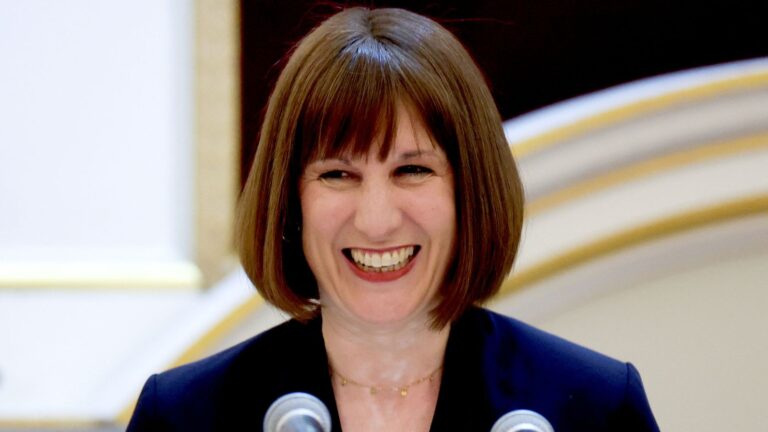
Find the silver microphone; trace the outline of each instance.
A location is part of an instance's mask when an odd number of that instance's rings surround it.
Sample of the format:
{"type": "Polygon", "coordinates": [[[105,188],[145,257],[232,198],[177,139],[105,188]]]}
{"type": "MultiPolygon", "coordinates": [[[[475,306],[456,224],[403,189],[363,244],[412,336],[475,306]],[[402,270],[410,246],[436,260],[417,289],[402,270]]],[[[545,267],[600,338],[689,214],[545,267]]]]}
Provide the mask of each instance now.
{"type": "Polygon", "coordinates": [[[265,432],[331,432],[331,418],[327,407],[316,397],[306,393],[297,392],[284,395],[273,402],[265,414],[263,427],[265,432]]]}
{"type": "Polygon", "coordinates": [[[506,414],[498,419],[491,429],[491,432],[555,432],[550,423],[541,415],[533,411],[527,410],[516,410],[506,414]]]}

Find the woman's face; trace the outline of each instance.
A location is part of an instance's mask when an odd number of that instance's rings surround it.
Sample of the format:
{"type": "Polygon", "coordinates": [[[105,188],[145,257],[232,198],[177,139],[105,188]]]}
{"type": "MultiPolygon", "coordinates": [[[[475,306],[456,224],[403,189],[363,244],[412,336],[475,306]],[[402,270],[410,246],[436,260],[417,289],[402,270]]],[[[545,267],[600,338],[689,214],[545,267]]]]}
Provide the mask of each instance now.
{"type": "Polygon", "coordinates": [[[324,314],[337,314],[341,317],[371,323],[391,323],[417,318],[425,318],[435,303],[437,292],[453,252],[456,224],[452,172],[445,153],[431,142],[425,129],[411,118],[404,108],[398,111],[398,125],[392,150],[384,162],[378,160],[375,144],[366,158],[317,160],[308,165],[300,180],[300,194],[303,222],[303,247],[306,258],[317,280],[324,314]]]}

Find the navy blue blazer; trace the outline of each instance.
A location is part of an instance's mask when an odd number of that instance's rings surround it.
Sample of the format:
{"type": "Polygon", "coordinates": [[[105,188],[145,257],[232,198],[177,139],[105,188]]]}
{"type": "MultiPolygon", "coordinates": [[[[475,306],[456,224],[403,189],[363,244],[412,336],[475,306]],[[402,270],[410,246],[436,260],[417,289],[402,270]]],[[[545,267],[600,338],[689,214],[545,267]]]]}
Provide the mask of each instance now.
{"type": "MultiPolygon", "coordinates": [[[[452,325],[447,345],[441,386],[431,431],[489,431],[496,420],[507,412],[518,409],[534,410],[546,417],[557,432],[635,432],[658,431],[637,370],[630,364],[617,361],[507,317],[480,308],[472,308],[452,325]]],[[[334,431],[341,430],[330,378],[320,318],[305,324],[289,321],[211,357],[150,377],[144,387],[127,431],[200,431],[261,430],[265,412],[274,400],[287,393],[300,391],[313,394],[324,402],[331,413],[334,431]]]]}

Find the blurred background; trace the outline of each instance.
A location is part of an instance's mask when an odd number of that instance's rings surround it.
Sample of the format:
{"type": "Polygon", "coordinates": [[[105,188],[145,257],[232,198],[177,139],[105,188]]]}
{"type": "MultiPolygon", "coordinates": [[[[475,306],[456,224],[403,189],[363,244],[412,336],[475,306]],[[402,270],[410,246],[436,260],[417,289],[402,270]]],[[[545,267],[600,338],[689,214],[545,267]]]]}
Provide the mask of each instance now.
{"type": "MultiPolygon", "coordinates": [[[[240,269],[233,248],[232,219],[240,188],[250,165],[266,99],[292,45],[340,4],[307,0],[17,1],[0,1],[0,430],[123,430],[144,380],[152,373],[194,360],[253,335],[286,318],[263,304],[240,269]]],[[[516,268],[490,307],[638,366],[662,430],[761,430],[768,419],[763,406],[768,385],[768,321],[762,309],[768,305],[768,43],[768,2],[722,1],[422,1],[366,1],[367,5],[403,7],[432,16],[459,36],[484,71],[503,117],[509,143],[520,165],[528,202],[524,239],[516,268]]]]}

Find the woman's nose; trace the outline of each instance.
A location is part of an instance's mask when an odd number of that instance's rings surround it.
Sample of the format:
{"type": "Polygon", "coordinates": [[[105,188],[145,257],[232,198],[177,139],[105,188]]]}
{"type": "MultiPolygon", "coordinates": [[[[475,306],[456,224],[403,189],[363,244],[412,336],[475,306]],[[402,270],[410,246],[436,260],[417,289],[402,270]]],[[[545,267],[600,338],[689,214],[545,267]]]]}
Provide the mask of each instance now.
{"type": "Polygon", "coordinates": [[[402,221],[402,213],[395,199],[395,195],[389,186],[385,184],[371,183],[362,185],[354,220],[355,227],[372,241],[384,241],[399,227],[402,221]]]}

